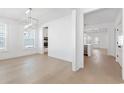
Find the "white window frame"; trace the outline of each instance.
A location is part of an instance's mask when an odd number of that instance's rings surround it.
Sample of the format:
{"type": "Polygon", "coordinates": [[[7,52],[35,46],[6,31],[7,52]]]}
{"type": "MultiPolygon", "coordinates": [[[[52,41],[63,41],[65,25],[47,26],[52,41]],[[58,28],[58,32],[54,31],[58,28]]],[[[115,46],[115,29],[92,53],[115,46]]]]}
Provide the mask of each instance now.
{"type": "Polygon", "coordinates": [[[8,51],[7,50],[7,45],[8,37],[7,24],[1,23],[0,24],[0,25],[4,25],[5,27],[5,47],[4,48],[0,48],[0,52],[8,51]]]}
{"type": "MultiPolygon", "coordinates": [[[[25,43],[24,39],[25,41],[24,34],[23,32],[23,42],[24,44],[23,45],[24,49],[32,49],[36,48],[36,31],[34,30],[30,30],[33,31],[34,31],[34,42],[33,47],[27,47],[26,48],[25,43]]],[[[31,32],[29,31],[23,31],[26,32],[31,32]]]]}

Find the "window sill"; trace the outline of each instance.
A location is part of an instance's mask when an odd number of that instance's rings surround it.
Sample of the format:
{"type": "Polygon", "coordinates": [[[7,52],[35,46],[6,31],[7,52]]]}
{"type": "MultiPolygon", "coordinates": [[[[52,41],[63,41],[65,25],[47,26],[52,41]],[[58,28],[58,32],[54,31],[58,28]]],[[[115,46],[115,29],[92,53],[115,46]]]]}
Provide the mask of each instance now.
{"type": "Polygon", "coordinates": [[[8,52],[8,50],[6,49],[0,49],[0,53],[8,52]]]}
{"type": "Polygon", "coordinates": [[[37,48],[31,47],[24,47],[24,50],[33,50],[37,48]]]}

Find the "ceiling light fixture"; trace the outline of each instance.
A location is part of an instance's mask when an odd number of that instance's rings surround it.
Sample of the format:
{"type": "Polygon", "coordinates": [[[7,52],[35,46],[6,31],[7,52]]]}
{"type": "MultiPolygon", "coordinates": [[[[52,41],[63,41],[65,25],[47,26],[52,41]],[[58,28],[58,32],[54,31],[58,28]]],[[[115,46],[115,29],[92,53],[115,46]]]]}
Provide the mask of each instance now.
{"type": "Polygon", "coordinates": [[[30,8],[25,12],[26,20],[26,26],[25,24],[24,29],[28,29],[33,27],[37,22],[38,20],[37,19],[32,17],[32,8],[30,8]]]}

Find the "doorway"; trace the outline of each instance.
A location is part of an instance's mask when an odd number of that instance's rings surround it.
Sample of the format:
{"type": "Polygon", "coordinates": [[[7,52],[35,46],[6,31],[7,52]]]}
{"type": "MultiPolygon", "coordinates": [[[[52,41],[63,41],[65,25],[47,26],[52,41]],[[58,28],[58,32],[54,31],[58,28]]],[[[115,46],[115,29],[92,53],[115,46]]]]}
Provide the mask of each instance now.
{"type": "Polygon", "coordinates": [[[87,14],[84,14],[84,50],[84,70],[85,68],[87,69],[91,69],[93,70],[91,72],[94,70],[100,70],[97,72],[101,71],[101,74],[103,70],[104,72],[105,73],[111,73],[107,75],[110,77],[112,77],[116,73],[117,76],[115,76],[121,78],[122,54],[122,43],[123,39],[122,32],[122,27],[119,25],[122,25],[122,9],[108,8],[104,9],[100,9],[86,13],[87,14]],[[93,69],[92,69],[94,66],[95,69],[93,69]],[[113,68],[113,69],[109,69],[109,68],[113,68]],[[113,70],[114,72],[111,71],[113,70]],[[116,69],[115,67],[116,65],[116,69]],[[113,67],[112,66],[113,64],[113,67]]]}
{"type": "Polygon", "coordinates": [[[43,27],[43,53],[47,55],[48,55],[48,27],[43,27]]]}

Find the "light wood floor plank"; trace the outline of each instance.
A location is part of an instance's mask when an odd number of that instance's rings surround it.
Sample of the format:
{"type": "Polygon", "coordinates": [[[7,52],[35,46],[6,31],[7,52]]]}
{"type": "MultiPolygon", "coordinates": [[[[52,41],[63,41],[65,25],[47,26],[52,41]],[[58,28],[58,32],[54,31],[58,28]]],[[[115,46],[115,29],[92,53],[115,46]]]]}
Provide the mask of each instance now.
{"type": "Polygon", "coordinates": [[[104,83],[124,83],[121,79],[121,68],[117,62],[116,64],[114,57],[106,55],[106,51],[104,50],[94,49],[93,51],[93,55],[94,56],[90,57],[85,56],[85,68],[80,70],[76,72],[73,72],[71,68],[71,63],[69,62],[64,61],[52,58],[51,57],[47,57],[47,55],[40,55],[40,54],[29,56],[12,59],[4,60],[0,61],[0,83],[3,84],[45,84],[82,84],[93,83],[97,84],[104,83]]]}

